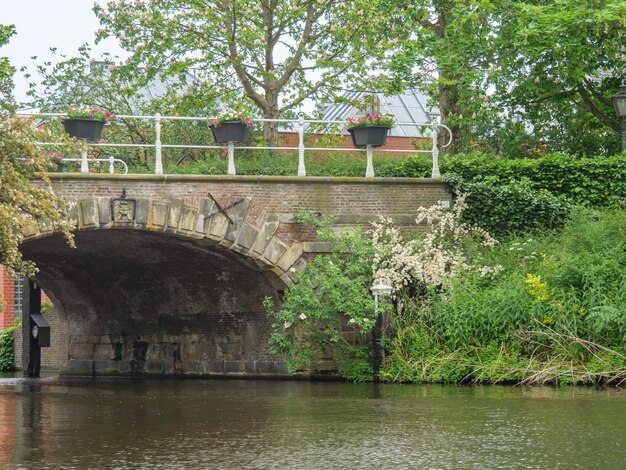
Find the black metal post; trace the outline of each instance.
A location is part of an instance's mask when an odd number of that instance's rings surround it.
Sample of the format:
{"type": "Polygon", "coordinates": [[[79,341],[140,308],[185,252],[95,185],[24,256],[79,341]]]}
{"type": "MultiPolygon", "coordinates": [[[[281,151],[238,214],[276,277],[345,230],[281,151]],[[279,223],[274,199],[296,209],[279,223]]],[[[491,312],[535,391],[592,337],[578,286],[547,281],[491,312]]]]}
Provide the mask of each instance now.
{"type": "Polygon", "coordinates": [[[372,330],[372,357],[371,361],[373,372],[373,379],[374,383],[380,383],[380,368],[383,363],[388,352],[383,346],[385,336],[388,334],[390,326],[391,316],[386,307],[379,311],[378,306],[379,301],[384,305],[389,299],[385,296],[381,296],[380,300],[376,299],[376,310],[377,314],[375,324],[372,330]]]}
{"type": "Polygon", "coordinates": [[[626,152],[626,118],[622,118],[621,135],[621,146],[622,152],[626,152]]]}
{"type": "Polygon", "coordinates": [[[24,376],[31,377],[39,377],[41,365],[41,349],[36,338],[33,338],[32,331],[33,322],[31,320],[31,313],[41,314],[41,289],[30,279],[22,277],[23,287],[22,322],[22,364],[24,372],[24,376]]]}
{"type": "Polygon", "coordinates": [[[380,342],[382,335],[382,316],[379,312],[377,315],[375,324],[372,330],[372,360],[373,378],[373,382],[376,383],[380,382],[380,367],[382,363],[382,350],[380,342]]]}

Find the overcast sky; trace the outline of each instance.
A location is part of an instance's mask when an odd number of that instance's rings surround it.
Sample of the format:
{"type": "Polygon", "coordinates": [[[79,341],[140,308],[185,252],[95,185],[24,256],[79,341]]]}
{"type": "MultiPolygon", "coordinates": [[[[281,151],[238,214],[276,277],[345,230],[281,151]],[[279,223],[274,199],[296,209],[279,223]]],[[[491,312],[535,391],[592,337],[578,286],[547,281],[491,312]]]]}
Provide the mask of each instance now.
{"type": "MultiPolygon", "coordinates": [[[[50,59],[49,47],[56,47],[59,55],[75,56],[80,46],[85,43],[93,44],[96,30],[100,28],[98,20],[92,11],[93,0],[0,0],[1,13],[0,24],[14,24],[17,32],[6,46],[0,47],[0,56],[6,56],[18,71],[15,75],[15,97],[18,102],[24,100],[27,84],[19,70],[23,65],[32,69],[32,55],[44,59],[50,59]]],[[[115,55],[126,56],[114,40],[110,39],[94,48],[96,58],[105,51],[115,55]]]]}

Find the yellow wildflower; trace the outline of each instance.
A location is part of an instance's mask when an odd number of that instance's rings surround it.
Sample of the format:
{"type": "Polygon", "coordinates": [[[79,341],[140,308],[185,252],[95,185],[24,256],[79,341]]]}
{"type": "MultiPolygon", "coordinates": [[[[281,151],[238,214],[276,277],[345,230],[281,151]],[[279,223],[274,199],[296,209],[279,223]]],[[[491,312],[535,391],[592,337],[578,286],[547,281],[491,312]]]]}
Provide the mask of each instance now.
{"type": "Polygon", "coordinates": [[[528,273],[525,280],[526,288],[530,295],[535,298],[541,301],[547,301],[549,297],[546,283],[541,282],[541,276],[528,273]]]}

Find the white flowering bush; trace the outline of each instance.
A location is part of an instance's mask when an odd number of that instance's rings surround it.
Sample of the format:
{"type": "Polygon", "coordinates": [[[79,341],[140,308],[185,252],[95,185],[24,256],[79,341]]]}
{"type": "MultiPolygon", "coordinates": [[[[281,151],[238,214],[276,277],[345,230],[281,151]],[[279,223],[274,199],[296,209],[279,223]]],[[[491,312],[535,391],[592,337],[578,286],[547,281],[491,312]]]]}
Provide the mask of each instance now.
{"type": "Polygon", "coordinates": [[[374,223],[373,238],[374,255],[372,268],[375,282],[382,282],[393,287],[396,298],[403,291],[415,296],[423,296],[429,288],[445,288],[448,280],[462,271],[476,270],[482,277],[495,275],[502,270],[502,266],[476,266],[469,263],[467,253],[469,245],[485,248],[492,248],[498,243],[488,232],[478,226],[470,225],[461,221],[463,213],[466,208],[465,196],[461,195],[451,210],[438,205],[425,208],[420,206],[415,223],[425,225],[425,231],[421,237],[410,239],[403,237],[398,228],[394,226],[388,217],[380,217],[379,223],[374,223]]]}

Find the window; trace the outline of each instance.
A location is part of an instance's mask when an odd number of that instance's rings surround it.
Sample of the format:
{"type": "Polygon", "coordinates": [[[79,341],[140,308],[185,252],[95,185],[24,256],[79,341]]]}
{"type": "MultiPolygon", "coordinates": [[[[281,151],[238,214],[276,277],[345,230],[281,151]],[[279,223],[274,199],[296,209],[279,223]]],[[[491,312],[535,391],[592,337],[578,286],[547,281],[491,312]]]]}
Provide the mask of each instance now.
{"type": "Polygon", "coordinates": [[[380,100],[377,95],[372,94],[374,95],[367,95],[365,98],[367,105],[367,113],[373,113],[371,114],[380,113],[380,100]]]}
{"type": "Polygon", "coordinates": [[[22,314],[22,311],[24,296],[23,282],[24,276],[17,274],[14,279],[14,312],[15,318],[21,318],[22,314]]]}

